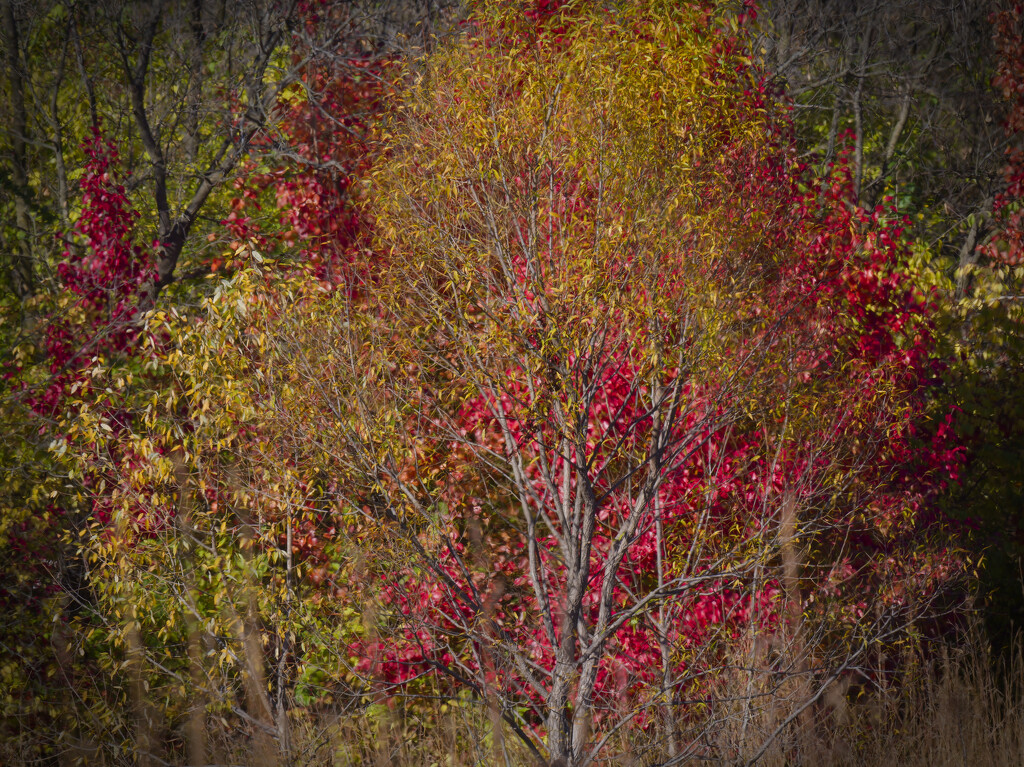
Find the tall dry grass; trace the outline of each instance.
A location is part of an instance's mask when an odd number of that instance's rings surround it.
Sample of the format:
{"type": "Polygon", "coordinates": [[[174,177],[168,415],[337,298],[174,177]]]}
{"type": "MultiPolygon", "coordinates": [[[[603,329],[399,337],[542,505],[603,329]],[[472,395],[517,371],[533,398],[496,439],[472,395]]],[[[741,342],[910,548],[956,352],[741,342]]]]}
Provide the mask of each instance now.
{"type": "Polygon", "coordinates": [[[830,762],[838,767],[869,765],[892,765],[896,767],[1019,767],[1024,764],[1024,646],[1019,640],[1008,659],[996,662],[981,642],[973,642],[968,648],[944,653],[937,659],[924,664],[895,688],[880,694],[868,694],[850,706],[851,715],[841,734],[844,751],[832,754],[830,762]]]}
{"type": "MultiPolygon", "coordinates": [[[[764,732],[771,732],[771,721],[755,722],[745,731],[762,740],[745,744],[736,740],[738,730],[720,705],[713,713],[717,722],[706,725],[692,719],[675,734],[676,756],[668,754],[666,733],[650,729],[623,730],[608,750],[601,767],[653,767],[757,764],[766,767],[1020,767],[1024,764],[1024,637],[1007,660],[996,663],[980,640],[956,649],[936,651],[930,660],[909,659],[884,689],[867,685],[823,694],[813,709],[813,733],[785,730],[762,751],[764,732]],[[701,744],[687,755],[684,746],[700,732],[701,744]]],[[[275,760],[253,750],[251,740],[229,730],[206,732],[211,749],[206,764],[273,767],[536,767],[538,763],[499,719],[471,700],[446,701],[439,698],[389,706],[382,704],[346,711],[295,707],[289,712],[291,748],[287,759],[275,760]]],[[[9,744],[0,743],[0,764],[15,766],[48,764],[129,767],[137,764],[137,756],[110,743],[90,753],[70,748],[69,741],[49,760],[27,757],[9,744]]],[[[178,766],[190,764],[183,749],[170,749],[158,763],[178,766]]],[[[771,706],[759,709],[766,718],[771,706]]]]}
{"type": "MultiPolygon", "coordinates": [[[[757,764],[766,767],[1020,767],[1024,764],[1024,642],[1018,642],[1016,651],[1007,660],[995,661],[982,641],[972,641],[962,648],[937,650],[932,660],[910,659],[902,668],[898,679],[883,688],[867,686],[824,695],[814,709],[814,734],[784,733],[752,762],[756,748],[742,749],[699,749],[699,755],[670,757],[663,748],[664,734],[650,731],[624,732],[602,764],[635,767],[757,764]]],[[[315,763],[339,767],[353,765],[467,766],[472,765],[535,765],[526,750],[509,733],[496,737],[496,729],[469,708],[448,709],[410,721],[399,716],[375,721],[371,735],[366,721],[349,718],[339,721],[331,735],[330,758],[315,763]]]]}
{"type": "Polygon", "coordinates": [[[647,753],[643,765],[758,765],[764,767],[1021,767],[1024,763],[1024,637],[1020,637],[1013,652],[1000,660],[993,657],[985,642],[976,637],[957,648],[933,648],[930,659],[906,658],[883,686],[848,677],[821,696],[811,710],[812,731],[800,730],[799,720],[765,745],[764,735],[773,731],[772,706],[770,700],[758,710],[763,720],[750,725],[751,743],[737,742],[737,729],[728,718],[713,728],[720,748],[702,752],[699,758],[672,758],[664,753],[647,753]]]}

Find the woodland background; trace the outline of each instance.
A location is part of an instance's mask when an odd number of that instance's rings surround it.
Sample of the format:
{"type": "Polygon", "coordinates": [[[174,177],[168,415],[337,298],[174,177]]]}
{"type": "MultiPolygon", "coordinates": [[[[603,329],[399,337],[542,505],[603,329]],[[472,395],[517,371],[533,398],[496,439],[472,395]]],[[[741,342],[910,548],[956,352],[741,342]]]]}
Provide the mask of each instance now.
{"type": "Polygon", "coordinates": [[[778,2],[201,0],[1,1],[0,198],[0,762],[13,765],[400,764],[1019,764],[1024,758],[1024,674],[1017,631],[1024,616],[1024,313],[1024,6],[999,0],[787,0],[778,2]]]}

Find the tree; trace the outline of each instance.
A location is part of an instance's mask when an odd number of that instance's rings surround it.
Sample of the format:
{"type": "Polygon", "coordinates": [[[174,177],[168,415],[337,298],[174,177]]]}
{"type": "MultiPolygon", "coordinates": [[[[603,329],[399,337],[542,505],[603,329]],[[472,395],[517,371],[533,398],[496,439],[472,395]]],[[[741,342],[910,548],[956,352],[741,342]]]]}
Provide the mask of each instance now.
{"type": "Polygon", "coordinates": [[[808,713],[830,683],[854,667],[871,666],[867,648],[901,637],[947,593],[961,568],[956,552],[934,541],[942,526],[928,501],[927,479],[956,470],[958,455],[943,424],[921,443],[930,366],[930,303],[907,275],[903,222],[884,208],[869,214],[851,205],[851,175],[842,169],[817,181],[794,158],[787,118],[746,63],[734,20],[718,8],[622,3],[613,12],[587,4],[540,4],[526,13],[512,4],[485,5],[467,32],[425,61],[386,135],[389,150],[368,183],[381,251],[372,274],[354,276],[331,300],[272,317],[252,399],[273,403],[271,454],[302,468],[349,527],[348,544],[361,550],[364,591],[378,602],[369,633],[351,644],[365,657],[353,666],[381,696],[469,693],[534,751],[567,764],[589,764],[638,718],[656,728],[672,761],[701,755],[755,760],[800,722],[800,748],[812,748],[808,713]]]}

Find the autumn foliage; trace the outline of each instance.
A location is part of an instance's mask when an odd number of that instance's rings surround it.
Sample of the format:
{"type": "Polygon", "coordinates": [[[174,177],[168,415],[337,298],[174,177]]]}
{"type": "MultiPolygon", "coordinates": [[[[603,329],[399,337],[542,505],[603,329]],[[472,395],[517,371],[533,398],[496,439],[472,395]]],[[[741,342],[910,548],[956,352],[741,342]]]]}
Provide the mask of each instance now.
{"type": "Polygon", "coordinates": [[[814,702],[855,670],[866,684],[889,684],[891,647],[910,647],[963,605],[968,562],[934,500],[957,477],[965,457],[933,395],[944,366],[936,357],[938,299],[914,274],[908,221],[889,202],[869,211],[857,205],[848,154],[823,172],[799,157],[788,107],[753,64],[748,47],[756,6],[630,0],[619,2],[479,2],[453,36],[416,62],[372,59],[345,49],[325,63],[298,45],[287,53],[301,75],[281,92],[230,190],[203,283],[168,306],[152,294],[154,255],[143,244],[114,146],[97,129],[86,144],[80,208],[58,269],[61,289],[45,330],[46,380],[15,370],[85,513],[69,545],[89,568],[88,608],[77,617],[99,676],[113,681],[86,708],[137,752],[202,764],[247,742],[259,763],[292,763],[320,715],[423,716],[449,705],[489,732],[486,749],[507,737],[535,762],[612,763],[639,739],[668,758],[756,762],[771,748],[799,759],[814,753],[814,702]]]}
{"type": "MultiPolygon", "coordinates": [[[[372,619],[349,639],[349,682],[382,700],[417,694],[474,695],[540,753],[588,763],[625,720],[660,729],[678,752],[701,754],[702,743],[681,735],[694,720],[682,700],[726,689],[731,657],[752,668],[747,690],[761,690],[782,668],[790,686],[772,698],[781,718],[794,717],[806,698],[955,595],[962,564],[929,500],[935,488],[955,477],[960,458],[944,419],[931,426],[926,403],[937,372],[931,357],[933,300],[911,280],[905,222],[890,208],[867,212],[853,205],[845,162],[820,180],[796,159],[786,114],[750,68],[729,18],[705,7],[636,4],[609,12],[581,4],[520,9],[501,3],[483,8],[461,38],[433,54],[382,131],[387,150],[366,181],[377,246],[371,273],[350,277],[363,289],[304,295],[296,311],[271,301],[250,333],[269,340],[250,358],[275,406],[266,427],[277,463],[295,467],[329,515],[318,517],[340,544],[310,559],[313,586],[349,598],[354,580],[373,602],[372,619]]],[[[718,747],[751,754],[774,736],[770,729],[718,747]]],[[[742,705],[764,711],[753,692],[742,705]]]]}

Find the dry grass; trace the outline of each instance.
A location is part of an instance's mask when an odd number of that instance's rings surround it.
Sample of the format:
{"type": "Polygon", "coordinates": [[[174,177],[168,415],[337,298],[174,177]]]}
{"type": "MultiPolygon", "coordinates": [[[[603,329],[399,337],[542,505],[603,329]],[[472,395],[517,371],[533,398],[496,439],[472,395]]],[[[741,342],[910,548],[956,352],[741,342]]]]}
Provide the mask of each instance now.
{"type": "Polygon", "coordinates": [[[847,753],[835,754],[831,762],[839,767],[862,765],[891,765],[898,767],[1013,767],[1024,765],[1024,656],[1019,642],[1016,651],[1002,670],[997,670],[988,653],[977,649],[954,653],[927,665],[902,685],[897,693],[891,692],[885,697],[856,703],[844,737],[847,753]]]}
{"type": "MultiPolygon", "coordinates": [[[[757,723],[747,731],[754,736],[751,743],[738,743],[735,738],[736,727],[720,725],[715,731],[723,747],[718,749],[719,764],[770,767],[1014,767],[1024,766],[1024,639],[1009,660],[995,662],[981,640],[954,651],[942,651],[930,661],[911,660],[903,664],[899,678],[887,688],[850,689],[846,695],[825,694],[813,709],[811,735],[791,727],[759,754],[764,733],[772,731],[773,721],[757,723]]],[[[664,753],[643,762],[647,765],[672,764],[690,765],[707,764],[707,759],[672,762],[664,753]]]]}
{"type": "MultiPolygon", "coordinates": [[[[1024,649],[1019,649],[1010,662],[999,667],[976,642],[971,648],[945,653],[938,659],[910,664],[899,684],[884,690],[850,691],[845,711],[837,711],[834,695],[831,703],[816,706],[816,728],[811,740],[787,733],[755,762],[764,767],[1017,767],[1024,764],[1024,649]]],[[[327,729],[317,722],[309,722],[309,733],[317,732],[320,746],[295,763],[336,767],[352,765],[446,767],[535,765],[524,748],[508,732],[503,739],[475,706],[449,706],[424,711],[412,718],[391,714],[368,719],[340,719],[327,729]]],[[[607,765],[708,765],[708,750],[698,759],[672,761],[652,739],[656,733],[624,733],[607,765]]],[[[730,766],[748,764],[754,749],[740,749],[740,754],[721,749],[717,763],[730,766]]]]}
{"type": "MultiPolygon", "coordinates": [[[[787,731],[762,753],[755,764],[773,767],[1019,767],[1024,764],[1024,640],[1008,663],[995,665],[979,643],[926,662],[905,663],[900,680],[885,690],[870,689],[845,696],[845,711],[833,695],[830,702],[815,706],[812,738],[787,731]]],[[[292,750],[286,763],[293,767],[404,767],[520,767],[537,767],[526,748],[482,708],[471,702],[421,701],[406,711],[381,705],[355,714],[293,708],[291,718],[292,750]]],[[[648,767],[659,765],[746,765],[764,741],[751,745],[735,741],[735,728],[711,727],[699,759],[670,758],[658,733],[646,731],[623,732],[601,765],[648,767]]],[[[237,738],[209,732],[212,764],[254,765],[253,756],[237,738]]],[[[112,745],[86,760],[96,767],[135,764],[135,758],[112,745]]],[[[51,763],[22,758],[11,743],[0,743],[0,763],[18,765],[51,763]]],[[[748,730],[757,737],[769,730],[765,722],[748,730]]],[[[66,752],[56,763],[72,764],[76,759],[66,752]]],[[[183,765],[182,759],[166,754],[168,764],[183,765]]],[[[686,733],[680,733],[676,743],[684,744],[686,733]]]]}

